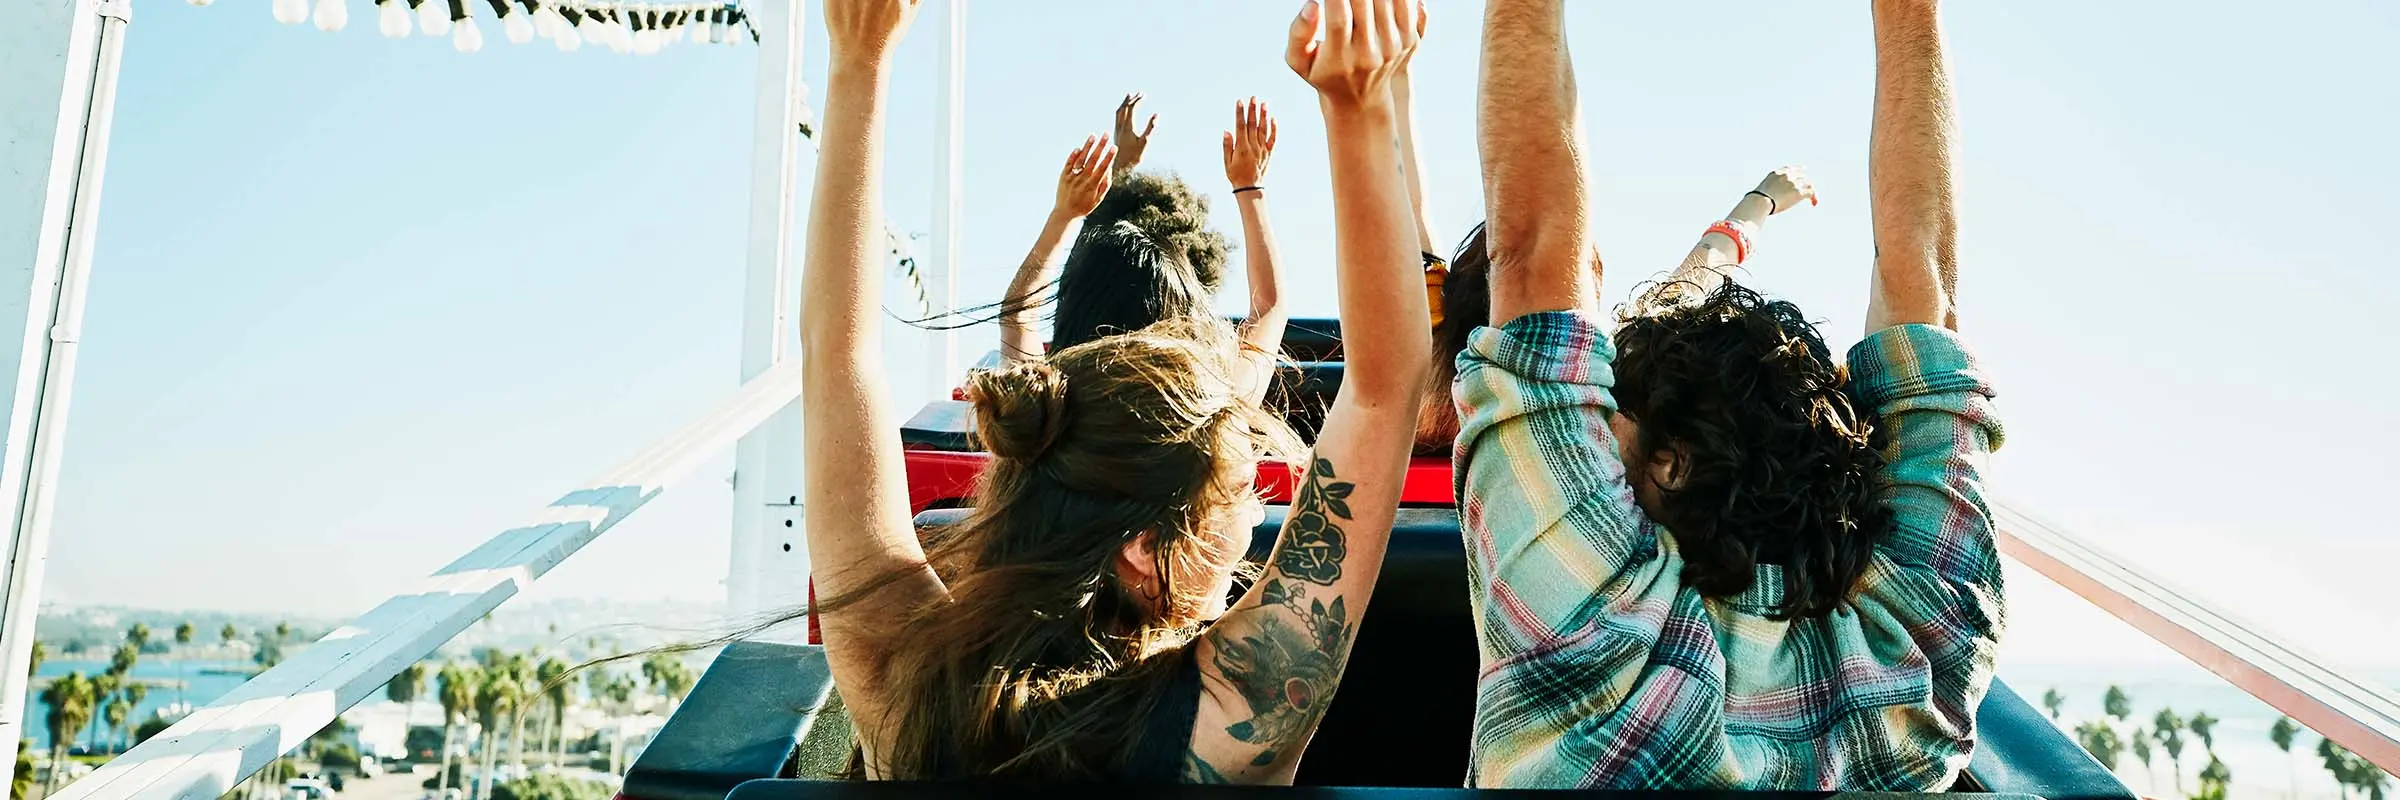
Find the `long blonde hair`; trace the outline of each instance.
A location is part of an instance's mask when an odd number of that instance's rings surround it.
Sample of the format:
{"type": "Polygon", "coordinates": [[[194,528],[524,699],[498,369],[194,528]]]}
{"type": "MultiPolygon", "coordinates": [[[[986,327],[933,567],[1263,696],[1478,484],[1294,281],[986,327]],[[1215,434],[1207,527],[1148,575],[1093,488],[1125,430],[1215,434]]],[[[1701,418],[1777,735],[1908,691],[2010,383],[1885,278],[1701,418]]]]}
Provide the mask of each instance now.
{"type": "Polygon", "coordinates": [[[1177,585],[1193,563],[1220,564],[1230,560],[1204,532],[1225,523],[1252,487],[1255,465],[1262,457],[1289,460],[1300,448],[1285,422],[1241,398],[1232,379],[1237,342],[1221,320],[1178,320],[1068,348],[1044,360],[977,374],[969,382],[978,439],[993,455],[966,520],[926,534],[928,560],[948,588],[947,599],[910,610],[888,639],[885,664],[890,752],[877,754],[890,777],[905,779],[984,777],[1065,780],[1106,778],[1129,758],[1142,739],[1138,730],[1179,666],[1171,656],[1197,632],[1215,586],[1177,585]],[[1114,565],[1127,543],[1147,534],[1160,589],[1139,594],[1119,581],[1114,565]]]}

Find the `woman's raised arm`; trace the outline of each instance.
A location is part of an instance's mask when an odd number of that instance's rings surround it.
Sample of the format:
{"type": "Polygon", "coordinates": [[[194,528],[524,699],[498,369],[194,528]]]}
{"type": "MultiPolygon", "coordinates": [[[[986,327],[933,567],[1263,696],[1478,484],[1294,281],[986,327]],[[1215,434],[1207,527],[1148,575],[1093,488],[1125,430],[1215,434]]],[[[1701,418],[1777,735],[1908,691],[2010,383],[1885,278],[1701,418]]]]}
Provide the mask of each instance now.
{"type": "Polygon", "coordinates": [[[848,598],[877,581],[899,575],[864,600],[819,616],[836,685],[855,712],[873,769],[881,712],[878,634],[896,609],[941,596],[942,586],[929,567],[913,530],[895,418],[890,410],[881,347],[880,198],[881,145],[892,54],[921,0],[827,0],[823,3],[832,57],[806,252],[800,323],[805,384],[801,404],[805,421],[807,539],[817,594],[825,598],[848,598]]]}
{"type": "Polygon", "coordinates": [[[1277,138],[1277,126],[1264,103],[1254,97],[1236,105],[1234,129],[1224,135],[1224,166],[1242,219],[1249,294],[1249,314],[1241,333],[1243,373],[1237,377],[1237,387],[1253,404],[1262,401],[1269,387],[1290,315],[1283,297],[1283,276],[1267,212],[1264,181],[1277,138]]]}
{"type": "Polygon", "coordinates": [[[1069,156],[1059,175],[1054,205],[1037,240],[1009,284],[999,315],[1002,360],[1007,363],[1036,360],[1045,356],[1040,334],[1034,322],[1037,295],[1050,283],[1065,258],[1067,234],[1095,209],[1112,186],[1112,167],[1117,151],[1102,136],[1091,136],[1069,156]]]}
{"type": "Polygon", "coordinates": [[[1390,77],[1414,50],[1423,17],[1417,0],[1328,0],[1310,3],[1294,23],[1288,56],[1292,66],[1317,89],[1327,129],[1334,190],[1337,287],[1348,367],[1264,576],[1197,644],[1203,691],[1185,778],[1197,781],[1288,782],[1337,685],[1382,563],[1413,442],[1413,428],[1431,346],[1417,237],[1397,157],[1398,126],[1390,94],[1390,77]]]}

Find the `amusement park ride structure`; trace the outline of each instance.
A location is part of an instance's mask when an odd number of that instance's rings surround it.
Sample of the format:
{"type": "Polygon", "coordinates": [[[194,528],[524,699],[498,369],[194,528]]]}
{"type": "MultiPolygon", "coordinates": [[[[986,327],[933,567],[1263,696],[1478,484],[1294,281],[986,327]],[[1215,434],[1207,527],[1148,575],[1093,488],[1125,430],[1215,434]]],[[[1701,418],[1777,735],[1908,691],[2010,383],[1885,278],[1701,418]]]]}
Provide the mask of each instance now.
{"type": "MultiPolygon", "coordinates": [[[[809,568],[802,534],[800,416],[786,411],[800,391],[791,318],[799,151],[811,131],[801,83],[803,0],[649,3],[588,0],[379,0],[377,28],[386,35],[448,35],[461,52],[483,46],[478,16],[491,16],[511,43],[541,37],[568,51],[587,43],[621,52],[650,53],[680,41],[754,43],[759,47],[739,389],[715,409],[432,574],[414,590],[393,597],[65,789],[60,797],[216,798],[363,700],[728,445],[736,452],[732,546],[727,582],[729,608],[741,616],[804,602],[809,568]]],[[[7,427],[0,453],[0,516],[10,523],[0,581],[0,740],[18,739],[46,551],[122,50],[133,10],[131,0],[34,0],[0,32],[0,189],[0,329],[20,331],[21,347],[0,349],[7,427]]],[[[2005,554],[2386,770],[2400,771],[2400,695],[2345,674],[2062,530],[2006,506],[1996,508],[2005,554]]],[[[953,310],[963,174],[964,0],[941,0],[935,13],[940,36],[935,195],[928,253],[912,256],[907,235],[889,236],[898,276],[914,283],[925,311],[953,310]]],[[[349,19],[343,0],[271,0],[275,19],[338,31],[349,19]]],[[[925,387],[947,386],[960,375],[954,337],[943,332],[922,367],[925,387]]],[[[786,628],[766,638],[798,640],[805,631],[786,628]]]]}

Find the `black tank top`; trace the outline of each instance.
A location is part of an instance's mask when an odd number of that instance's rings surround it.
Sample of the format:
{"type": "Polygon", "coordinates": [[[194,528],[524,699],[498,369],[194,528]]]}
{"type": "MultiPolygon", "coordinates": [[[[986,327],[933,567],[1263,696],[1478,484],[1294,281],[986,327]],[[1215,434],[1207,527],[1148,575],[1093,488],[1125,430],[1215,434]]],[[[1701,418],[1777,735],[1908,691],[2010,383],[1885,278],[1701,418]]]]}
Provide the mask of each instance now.
{"type": "Polygon", "coordinates": [[[1132,756],[1113,777],[1120,782],[1146,784],[1170,784],[1183,782],[1184,764],[1196,722],[1201,686],[1196,660],[1197,646],[1185,646],[1177,657],[1179,664],[1170,683],[1136,733],[1141,739],[1132,756]]]}

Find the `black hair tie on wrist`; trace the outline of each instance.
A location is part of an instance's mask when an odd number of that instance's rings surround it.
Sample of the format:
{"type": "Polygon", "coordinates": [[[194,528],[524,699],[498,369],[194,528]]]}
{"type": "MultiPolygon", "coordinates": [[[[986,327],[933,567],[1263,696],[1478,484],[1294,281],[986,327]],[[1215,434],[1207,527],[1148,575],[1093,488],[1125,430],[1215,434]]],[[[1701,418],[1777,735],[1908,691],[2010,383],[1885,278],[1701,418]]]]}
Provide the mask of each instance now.
{"type": "Polygon", "coordinates": [[[1263,187],[1256,185],[1235,188],[1231,193],[1237,195],[1246,192],[1263,192],[1263,187]]]}
{"type": "Polygon", "coordinates": [[[1770,201],[1770,215],[1779,213],[1779,205],[1773,196],[1757,190],[1752,190],[1746,194],[1752,195],[1756,195],[1770,201]]]}

